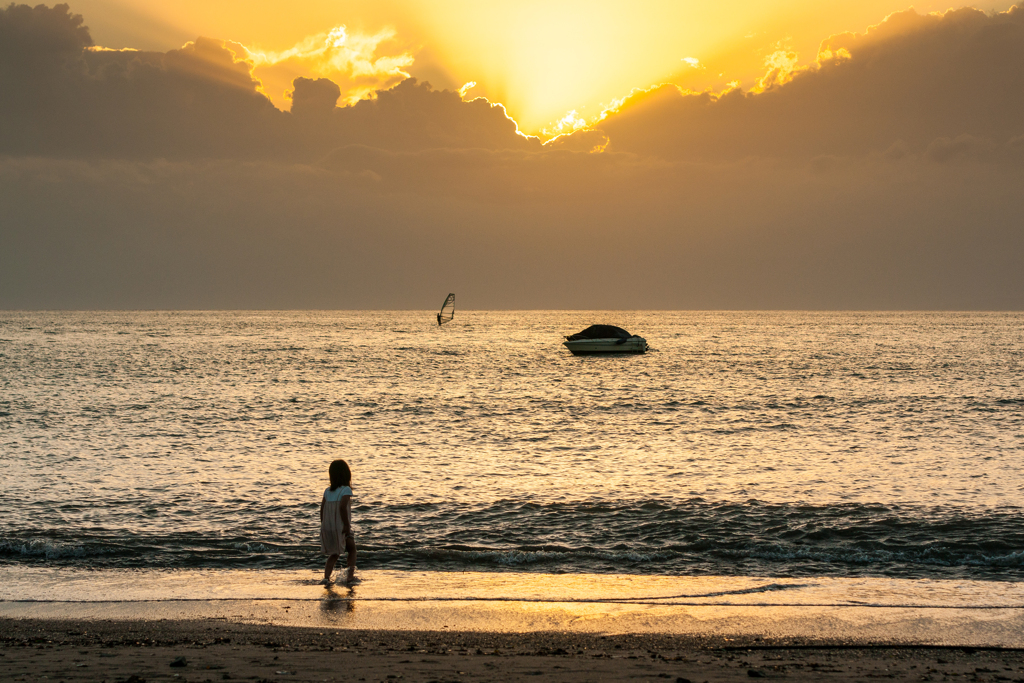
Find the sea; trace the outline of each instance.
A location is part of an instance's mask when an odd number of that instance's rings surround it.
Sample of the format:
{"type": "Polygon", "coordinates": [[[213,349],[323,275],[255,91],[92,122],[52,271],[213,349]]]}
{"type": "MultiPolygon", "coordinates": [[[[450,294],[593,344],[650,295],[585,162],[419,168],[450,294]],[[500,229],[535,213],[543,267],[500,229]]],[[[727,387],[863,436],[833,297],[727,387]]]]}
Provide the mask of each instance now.
{"type": "Polygon", "coordinates": [[[1024,582],[1024,313],[915,312],[457,311],[453,321],[438,328],[434,311],[0,312],[0,570],[137,570],[321,572],[318,511],[330,461],[344,458],[353,469],[353,515],[360,571],[680,576],[1024,582]],[[573,357],[562,345],[563,337],[595,323],[615,324],[647,339],[651,350],[643,355],[573,357]]]}

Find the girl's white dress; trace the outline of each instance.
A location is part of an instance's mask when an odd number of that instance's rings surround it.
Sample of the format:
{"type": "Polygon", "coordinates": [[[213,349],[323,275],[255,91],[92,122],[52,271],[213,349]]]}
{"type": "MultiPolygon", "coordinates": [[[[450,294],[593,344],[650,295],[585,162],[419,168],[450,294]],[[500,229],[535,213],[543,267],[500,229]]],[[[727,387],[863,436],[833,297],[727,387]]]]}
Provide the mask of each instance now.
{"type": "Polygon", "coordinates": [[[339,555],[345,553],[345,540],[341,512],[342,500],[344,496],[352,496],[352,489],[347,486],[341,486],[334,490],[327,488],[324,493],[323,519],[321,525],[321,550],[324,555],[339,555]]]}

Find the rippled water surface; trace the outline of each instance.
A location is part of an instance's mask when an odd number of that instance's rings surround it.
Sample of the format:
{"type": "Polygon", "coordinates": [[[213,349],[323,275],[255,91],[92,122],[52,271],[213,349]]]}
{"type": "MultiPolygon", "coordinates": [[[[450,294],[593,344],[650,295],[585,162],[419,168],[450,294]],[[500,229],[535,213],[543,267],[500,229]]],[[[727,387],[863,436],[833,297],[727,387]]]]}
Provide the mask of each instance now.
{"type": "Polygon", "coordinates": [[[1024,314],[584,312],[459,312],[452,323],[438,330],[432,312],[52,313],[0,313],[0,563],[120,567],[314,567],[319,564],[317,511],[329,460],[342,456],[353,465],[359,565],[364,568],[801,576],[806,575],[1024,579],[1024,391],[1024,314]],[[560,345],[561,336],[596,322],[618,324],[649,339],[652,353],[621,358],[573,357],[560,345]]]}

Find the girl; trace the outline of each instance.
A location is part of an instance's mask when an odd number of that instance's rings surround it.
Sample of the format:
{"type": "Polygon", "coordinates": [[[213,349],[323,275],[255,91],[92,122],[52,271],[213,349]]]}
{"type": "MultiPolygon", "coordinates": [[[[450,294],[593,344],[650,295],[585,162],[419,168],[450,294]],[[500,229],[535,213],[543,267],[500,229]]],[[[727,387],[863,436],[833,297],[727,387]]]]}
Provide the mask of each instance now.
{"type": "Polygon", "coordinates": [[[356,558],[356,549],[351,526],[351,471],[345,460],[334,460],[329,467],[330,487],[325,490],[320,507],[321,529],[321,549],[323,554],[328,556],[325,568],[324,583],[330,585],[332,572],[339,556],[343,550],[347,553],[347,568],[346,583],[353,583],[356,558]]]}

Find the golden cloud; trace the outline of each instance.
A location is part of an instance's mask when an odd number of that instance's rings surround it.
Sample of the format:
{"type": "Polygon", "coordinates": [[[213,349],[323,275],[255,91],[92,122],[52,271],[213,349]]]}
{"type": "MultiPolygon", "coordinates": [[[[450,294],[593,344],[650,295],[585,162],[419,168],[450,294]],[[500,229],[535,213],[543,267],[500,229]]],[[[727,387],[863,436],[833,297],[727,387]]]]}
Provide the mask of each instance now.
{"type": "Polygon", "coordinates": [[[263,91],[280,109],[289,109],[291,102],[291,84],[297,78],[328,78],[341,88],[341,101],[349,105],[372,96],[376,91],[387,89],[410,77],[405,69],[413,64],[414,58],[410,52],[400,49],[394,42],[395,32],[388,28],[373,34],[352,33],[343,24],[328,31],[307,37],[291,48],[281,51],[262,50],[254,47],[246,47],[246,54],[253,64],[253,74],[263,82],[263,91]]]}

